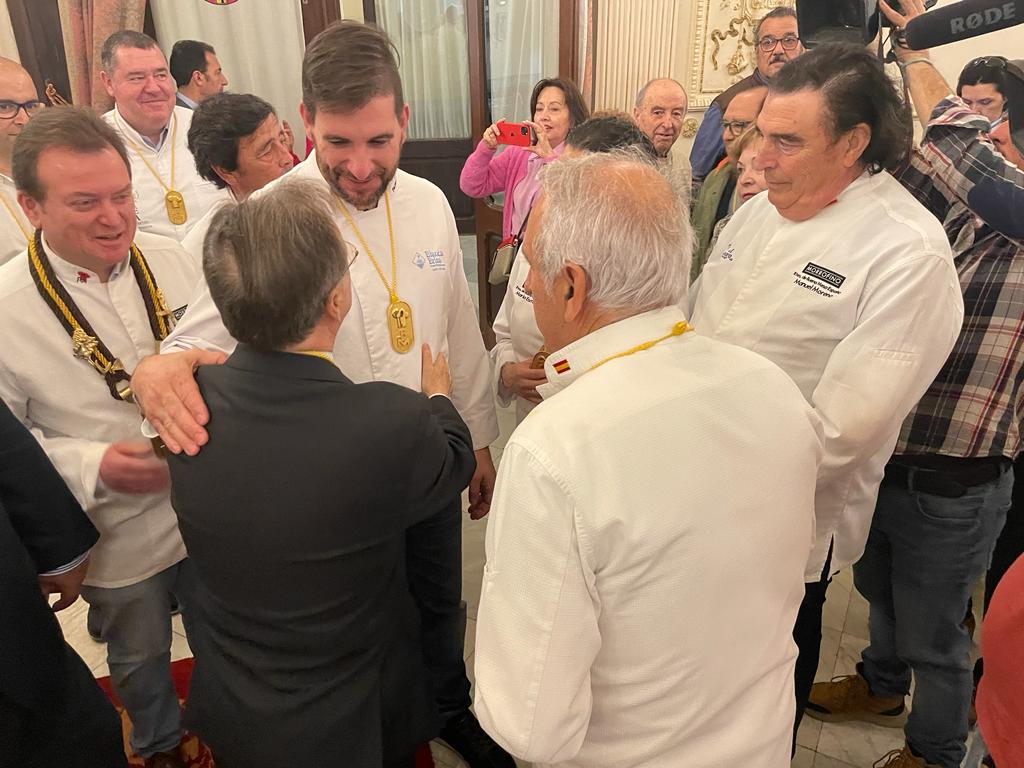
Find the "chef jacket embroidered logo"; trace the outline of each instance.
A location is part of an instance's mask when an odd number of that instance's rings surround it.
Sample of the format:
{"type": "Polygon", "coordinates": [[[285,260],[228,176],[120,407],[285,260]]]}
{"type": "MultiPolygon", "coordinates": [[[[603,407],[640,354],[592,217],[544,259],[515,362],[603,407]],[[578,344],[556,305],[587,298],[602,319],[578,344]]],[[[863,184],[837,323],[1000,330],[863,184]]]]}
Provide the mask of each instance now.
{"type": "Polygon", "coordinates": [[[792,272],[795,284],[825,298],[831,298],[841,293],[841,288],[847,277],[809,261],[801,272],[792,272]]]}
{"type": "Polygon", "coordinates": [[[181,320],[187,309],[188,305],[187,304],[173,310],[172,314],[176,322],[181,320]]]}
{"type": "Polygon", "coordinates": [[[446,271],[446,266],[443,251],[437,250],[427,250],[422,253],[426,258],[427,263],[432,271],[446,271]]]}
{"type": "Polygon", "coordinates": [[[836,288],[840,288],[845,281],[846,277],[837,273],[831,271],[812,262],[808,262],[803,270],[803,274],[817,278],[831,284],[836,288]]]}
{"type": "Polygon", "coordinates": [[[423,269],[426,264],[426,260],[421,252],[416,252],[413,259],[413,262],[418,269],[423,269]]]}
{"type": "Polygon", "coordinates": [[[730,244],[729,248],[721,254],[721,259],[728,261],[734,261],[734,247],[730,244]]]}

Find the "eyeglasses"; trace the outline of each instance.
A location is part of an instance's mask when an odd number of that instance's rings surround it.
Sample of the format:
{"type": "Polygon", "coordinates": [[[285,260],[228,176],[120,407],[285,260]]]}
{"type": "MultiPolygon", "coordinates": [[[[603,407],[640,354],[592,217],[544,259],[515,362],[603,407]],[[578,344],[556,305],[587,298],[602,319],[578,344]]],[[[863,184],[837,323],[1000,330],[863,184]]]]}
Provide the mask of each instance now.
{"type": "Polygon", "coordinates": [[[352,242],[345,240],[345,242],[347,249],[351,254],[348,260],[346,265],[346,269],[350,268],[360,253],[358,249],[352,242]]]}
{"type": "Polygon", "coordinates": [[[740,120],[730,121],[723,120],[722,123],[723,129],[733,135],[737,135],[743,132],[751,123],[751,121],[740,120]]]}
{"type": "Polygon", "coordinates": [[[1006,68],[1007,60],[1004,56],[993,55],[989,56],[979,57],[972,60],[965,66],[965,69],[976,66],[982,66],[990,68],[1001,69],[1006,68]]]}
{"type": "Polygon", "coordinates": [[[32,100],[22,103],[6,100],[0,100],[0,119],[13,119],[21,109],[24,109],[27,115],[31,116],[41,109],[45,107],[44,102],[37,100],[32,100]]]}
{"type": "Polygon", "coordinates": [[[773,51],[781,43],[783,50],[790,51],[796,49],[800,42],[800,38],[792,34],[788,34],[779,39],[769,35],[762,38],[758,41],[758,46],[760,50],[767,53],[773,51]]]}

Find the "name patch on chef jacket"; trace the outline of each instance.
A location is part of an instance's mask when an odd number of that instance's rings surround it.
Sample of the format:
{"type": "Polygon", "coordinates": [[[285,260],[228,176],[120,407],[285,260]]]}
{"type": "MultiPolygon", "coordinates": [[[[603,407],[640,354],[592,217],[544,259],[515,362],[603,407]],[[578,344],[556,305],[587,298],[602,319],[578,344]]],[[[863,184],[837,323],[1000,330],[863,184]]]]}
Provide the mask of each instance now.
{"type": "Polygon", "coordinates": [[[847,277],[809,261],[801,272],[792,272],[795,284],[825,298],[831,298],[841,293],[841,288],[847,277]]]}
{"type": "Polygon", "coordinates": [[[447,267],[444,257],[443,251],[437,250],[426,250],[422,252],[416,252],[413,259],[413,263],[421,270],[429,266],[431,271],[445,271],[447,267]]]}
{"type": "Polygon", "coordinates": [[[532,304],[533,300],[532,294],[526,291],[522,285],[515,285],[515,291],[516,297],[532,304]]]}
{"type": "Polygon", "coordinates": [[[187,304],[173,310],[172,314],[175,321],[180,321],[187,309],[187,304]]]}

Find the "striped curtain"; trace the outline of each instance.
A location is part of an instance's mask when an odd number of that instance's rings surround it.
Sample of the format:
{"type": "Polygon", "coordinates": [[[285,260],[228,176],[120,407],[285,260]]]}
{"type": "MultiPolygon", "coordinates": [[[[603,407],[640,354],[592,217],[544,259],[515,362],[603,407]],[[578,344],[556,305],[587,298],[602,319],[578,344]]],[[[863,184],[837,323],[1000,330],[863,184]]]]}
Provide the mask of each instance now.
{"type": "Polygon", "coordinates": [[[681,3],[676,0],[603,0],[598,7],[596,29],[597,34],[594,108],[631,111],[638,91],[650,78],[671,77],[681,81],[683,72],[674,72],[678,46],[686,43],[680,36],[680,31],[687,28],[682,22],[681,14],[689,7],[689,3],[681,3]]]}
{"type": "Polygon", "coordinates": [[[71,89],[71,101],[77,105],[92,105],[99,113],[107,110],[113,105],[100,80],[100,50],[106,38],[115,31],[126,29],[142,31],[145,14],[146,0],[61,0],[59,7],[61,24],[71,89]]]}

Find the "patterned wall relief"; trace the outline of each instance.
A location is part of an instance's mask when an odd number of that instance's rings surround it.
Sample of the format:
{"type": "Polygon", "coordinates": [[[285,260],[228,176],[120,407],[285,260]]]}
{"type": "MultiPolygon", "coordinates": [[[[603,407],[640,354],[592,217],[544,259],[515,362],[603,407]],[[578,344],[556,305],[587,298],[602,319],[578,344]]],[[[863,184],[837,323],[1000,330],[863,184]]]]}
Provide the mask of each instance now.
{"type": "Polygon", "coordinates": [[[691,108],[705,109],[717,95],[753,71],[755,60],[754,28],[758,19],[779,6],[793,6],[793,0],[695,0],[691,39],[694,47],[688,92],[691,108]]]}

